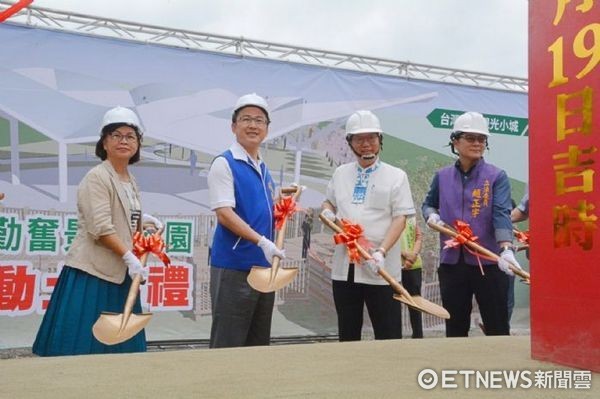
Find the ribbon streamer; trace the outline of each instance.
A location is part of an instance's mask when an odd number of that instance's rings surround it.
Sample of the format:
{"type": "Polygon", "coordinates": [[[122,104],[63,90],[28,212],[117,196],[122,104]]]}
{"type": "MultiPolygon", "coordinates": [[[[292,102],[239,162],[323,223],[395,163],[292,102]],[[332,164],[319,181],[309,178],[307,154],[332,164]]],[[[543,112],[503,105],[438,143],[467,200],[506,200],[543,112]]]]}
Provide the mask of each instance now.
{"type": "Polygon", "coordinates": [[[284,196],[275,204],[274,209],[275,229],[280,230],[283,224],[283,221],[287,218],[291,218],[297,210],[297,204],[295,200],[292,196],[284,196]]]}
{"type": "Polygon", "coordinates": [[[166,267],[170,267],[170,259],[164,251],[166,245],[161,236],[157,233],[145,237],[141,232],[136,232],[133,237],[133,253],[139,258],[146,253],[151,253],[161,260],[166,267]]]}

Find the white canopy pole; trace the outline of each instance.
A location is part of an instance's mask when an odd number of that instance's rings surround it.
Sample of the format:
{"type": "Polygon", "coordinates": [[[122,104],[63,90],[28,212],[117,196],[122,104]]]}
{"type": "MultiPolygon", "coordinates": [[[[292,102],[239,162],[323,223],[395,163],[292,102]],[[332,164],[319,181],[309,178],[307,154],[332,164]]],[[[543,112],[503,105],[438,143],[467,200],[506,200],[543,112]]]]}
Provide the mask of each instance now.
{"type": "Polygon", "coordinates": [[[66,143],[60,142],[58,144],[58,155],[59,177],[59,201],[62,203],[66,203],[68,199],[68,173],[67,152],[68,148],[66,143]]]}
{"type": "Polygon", "coordinates": [[[298,184],[299,184],[300,180],[301,165],[302,151],[299,146],[298,148],[295,155],[295,161],[294,178],[294,182],[298,184]]]}
{"type": "Polygon", "coordinates": [[[0,116],[8,120],[9,124],[10,135],[11,155],[11,181],[13,185],[20,185],[20,162],[19,143],[19,139],[18,120],[0,111],[0,116]]]}
{"type": "Polygon", "coordinates": [[[9,117],[10,129],[11,153],[11,177],[13,185],[20,185],[20,167],[19,144],[19,135],[18,122],[15,118],[9,117]]]}

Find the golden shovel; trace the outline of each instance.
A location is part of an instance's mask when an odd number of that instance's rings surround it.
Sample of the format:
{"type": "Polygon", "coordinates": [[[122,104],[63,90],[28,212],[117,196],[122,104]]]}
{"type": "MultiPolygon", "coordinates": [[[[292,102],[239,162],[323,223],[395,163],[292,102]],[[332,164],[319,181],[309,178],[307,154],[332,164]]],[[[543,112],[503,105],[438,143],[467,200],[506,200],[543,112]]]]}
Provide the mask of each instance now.
{"type": "MultiPolygon", "coordinates": [[[[478,252],[483,255],[489,257],[497,262],[500,256],[477,243],[468,239],[465,243],[470,248],[478,252]]],[[[429,227],[450,237],[455,238],[459,236],[459,235],[454,229],[447,225],[441,225],[434,223],[427,223],[429,227]]],[[[530,274],[524,270],[508,262],[510,270],[515,274],[519,276],[525,284],[530,285],[530,274]]]]}
{"type": "MultiPolygon", "coordinates": [[[[276,291],[286,286],[291,283],[298,273],[299,269],[297,267],[285,268],[280,268],[280,258],[276,256],[272,260],[272,264],[270,268],[257,266],[253,266],[247,278],[247,282],[251,287],[260,292],[267,293],[276,291]]],[[[283,243],[285,236],[285,231],[288,217],[285,217],[279,230],[278,230],[275,244],[279,249],[283,249],[283,243]]],[[[293,200],[296,201],[300,196],[302,189],[301,187],[281,188],[281,196],[293,193],[293,200]]]]}
{"type": "MultiPolygon", "coordinates": [[[[102,312],[92,329],[94,337],[103,344],[110,345],[115,345],[123,342],[131,338],[143,329],[150,321],[152,313],[133,314],[132,309],[136,299],[142,279],[142,275],[136,274],[132,281],[124,307],[123,313],[106,312],[102,312]]],[[[147,261],[148,253],[144,253],[140,260],[145,267],[147,261]]]]}
{"type": "MultiPolygon", "coordinates": [[[[446,309],[424,298],[419,295],[411,296],[405,288],[387,273],[387,271],[382,268],[378,268],[377,272],[392,288],[396,294],[392,295],[394,299],[399,301],[416,310],[436,316],[445,319],[449,319],[450,315],[446,309]]],[[[322,214],[320,214],[319,217],[321,221],[334,231],[338,233],[344,233],[343,229],[335,223],[331,221],[322,214]]],[[[356,242],[356,248],[364,259],[368,260],[372,259],[372,257],[367,250],[366,250],[356,242]]]]}

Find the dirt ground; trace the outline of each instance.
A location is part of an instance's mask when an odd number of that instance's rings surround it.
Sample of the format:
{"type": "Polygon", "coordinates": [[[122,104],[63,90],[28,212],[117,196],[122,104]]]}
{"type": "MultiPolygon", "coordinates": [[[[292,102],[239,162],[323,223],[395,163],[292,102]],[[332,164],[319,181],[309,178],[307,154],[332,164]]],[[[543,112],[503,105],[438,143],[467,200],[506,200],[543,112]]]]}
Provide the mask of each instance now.
{"type": "MultiPolygon", "coordinates": [[[[0,398],[79,398],[87,396],[98,398],[166,397],[171,398],[334,398],[507,398],[597,398],[600,393],[600,375],[591,373],[589,389],[540,388],[535,386],[528,387],[524,379],[518,381],[525,388],[512,388],[502,379],[475,387],[475,380],[465,378],[470,372],[485,375],[506,372],[529,373],[532,381],[536,372],[555,374],[574,370],[566,367],[530,359],[530,338],[526,336],[506,336],[502,337],[438,338],[415,340],[368,341],[344,343],[325,343],[211,350],[180,350],[121,355],[100,355],[44,358],[30,357],[0,360],[0,398]],[[428,391],[419,385],[418,374],[425,369],[431,369],[439,378],[435,388],[428,391]],[[441,387],[442,382],[449,374],[458,387],[441,387]]],[[[424,383],[431,380],[431,374],[425,374],[424,383]]]]}

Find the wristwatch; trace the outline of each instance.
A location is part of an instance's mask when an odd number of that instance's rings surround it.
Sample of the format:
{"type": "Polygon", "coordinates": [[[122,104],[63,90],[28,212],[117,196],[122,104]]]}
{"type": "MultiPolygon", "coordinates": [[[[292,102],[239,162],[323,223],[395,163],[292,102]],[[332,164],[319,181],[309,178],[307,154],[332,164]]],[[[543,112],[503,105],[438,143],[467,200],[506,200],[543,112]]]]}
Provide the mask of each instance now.
{"type": "Polygon", "coordinates": [[[382,247],[380,247],[375,250],[376,251],[377,251],[381,252],[384,257],[384,259],[387,255],[387,251],[382,247]]]}

